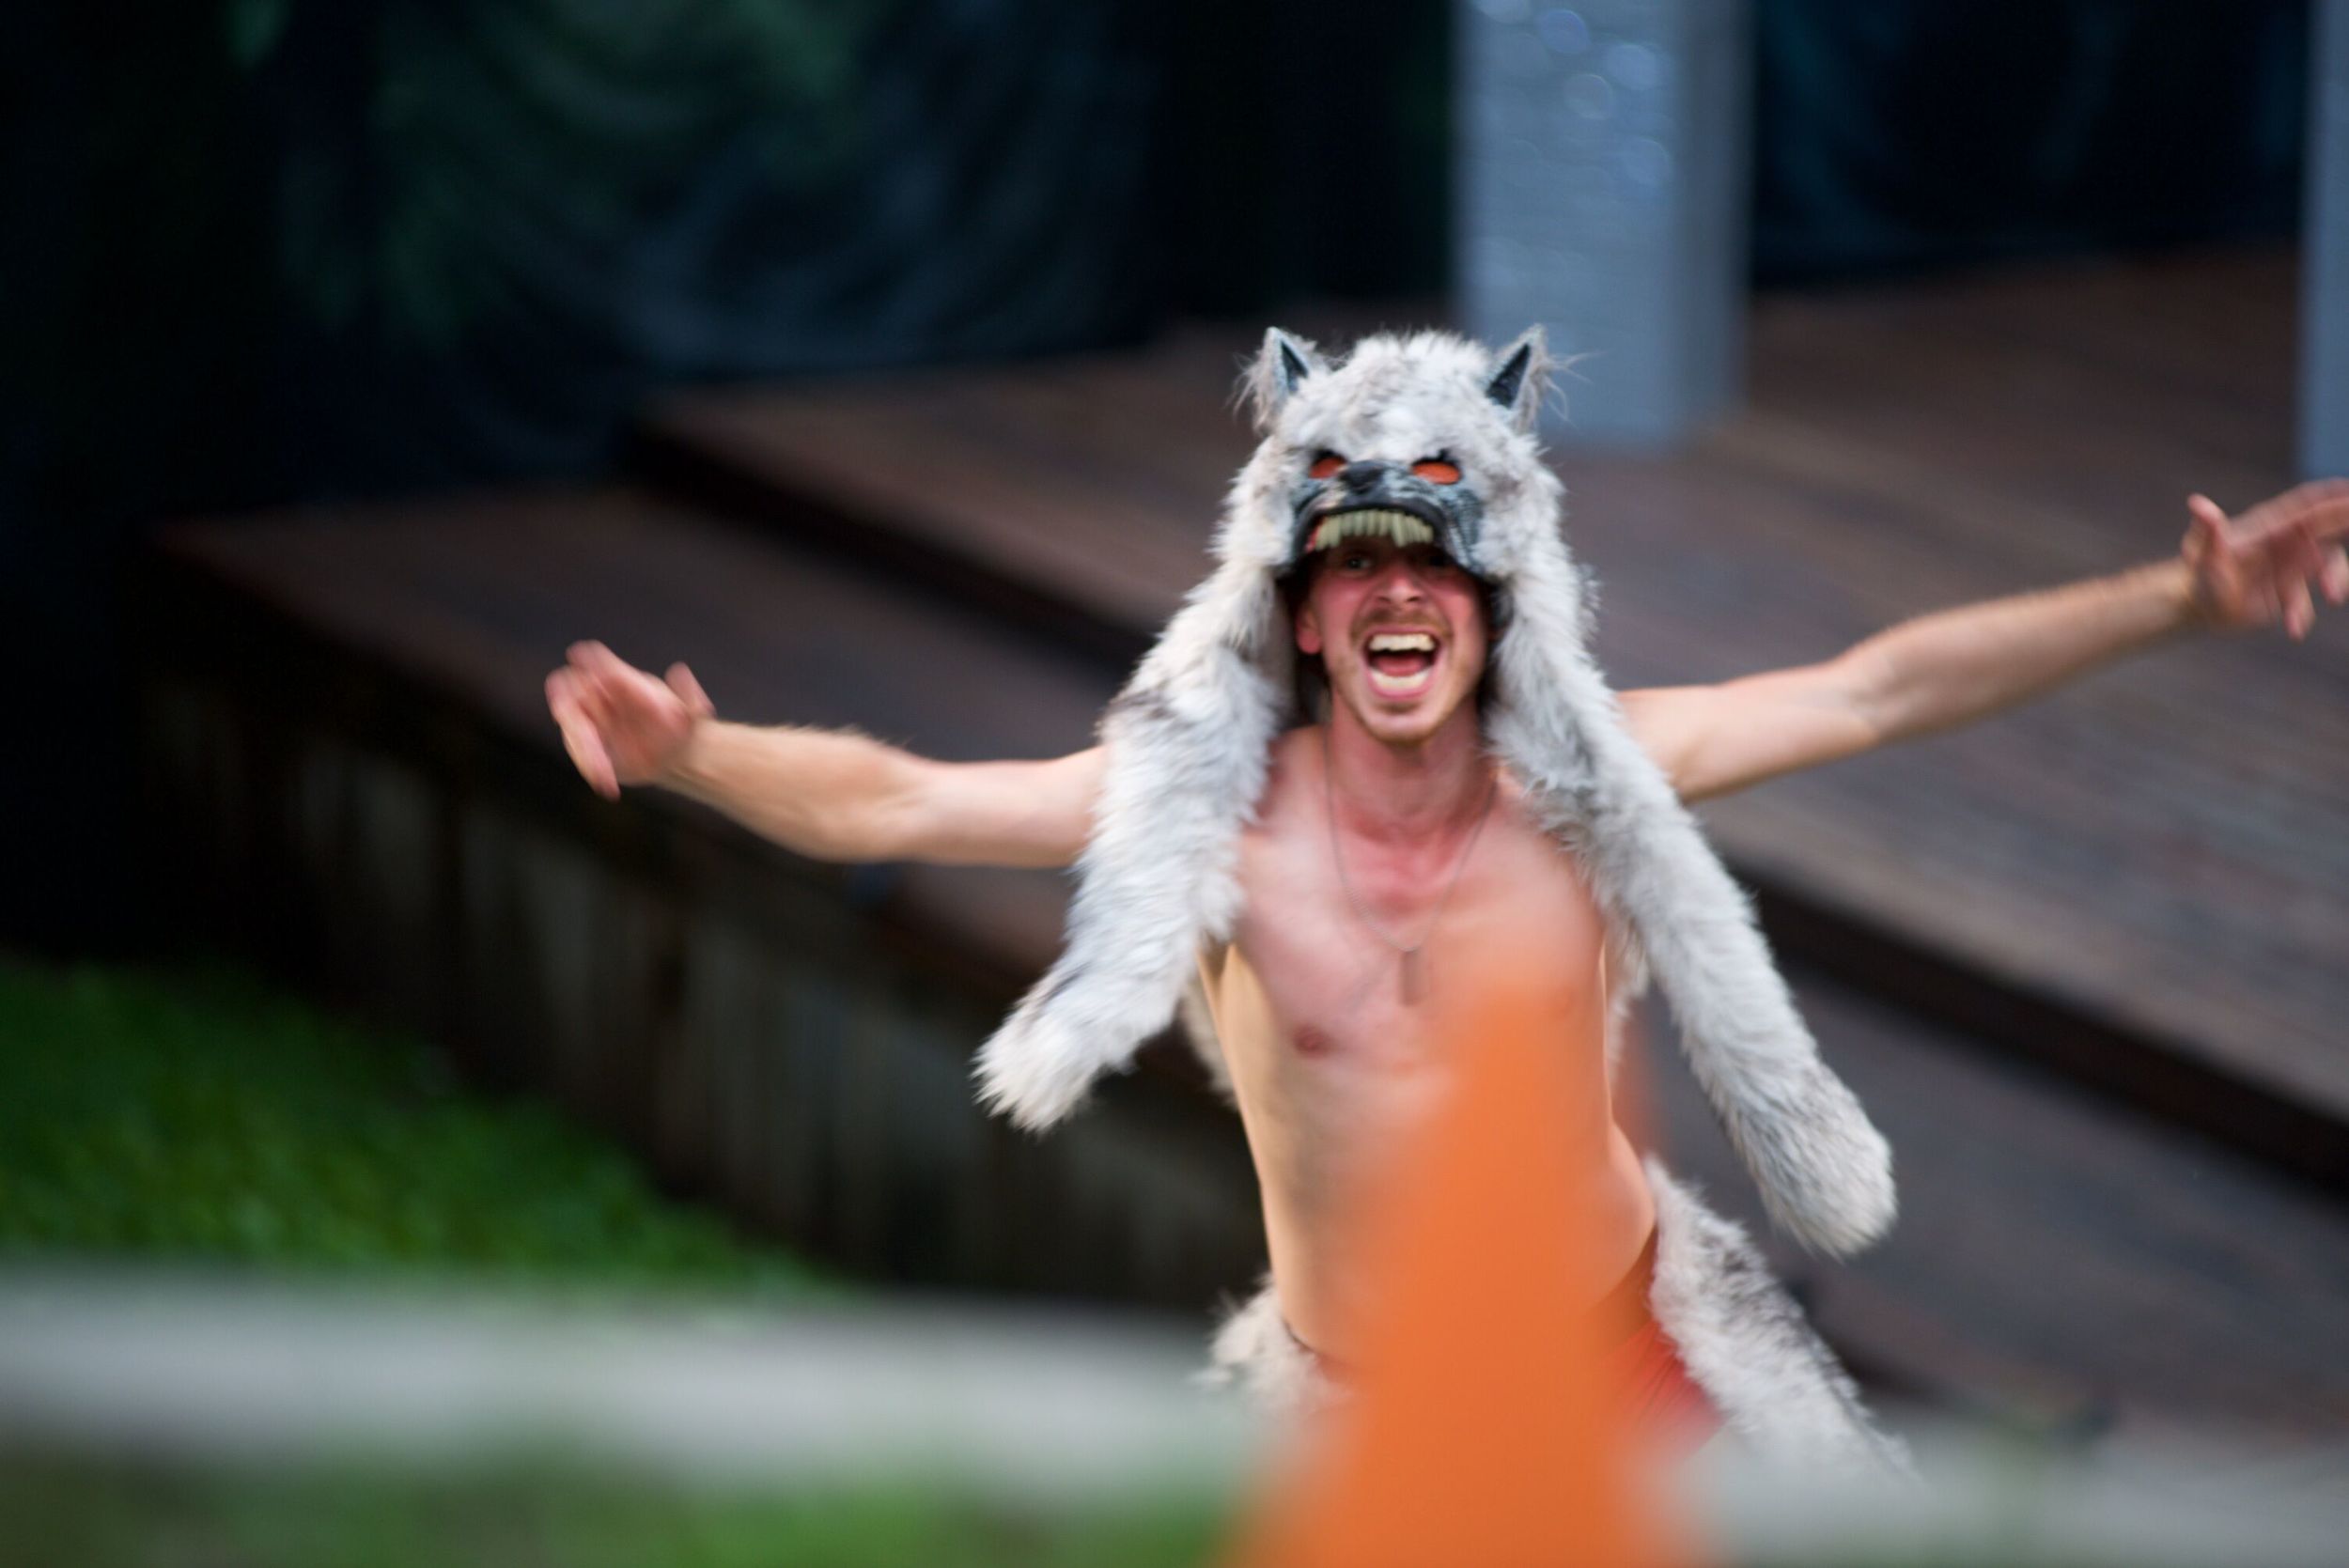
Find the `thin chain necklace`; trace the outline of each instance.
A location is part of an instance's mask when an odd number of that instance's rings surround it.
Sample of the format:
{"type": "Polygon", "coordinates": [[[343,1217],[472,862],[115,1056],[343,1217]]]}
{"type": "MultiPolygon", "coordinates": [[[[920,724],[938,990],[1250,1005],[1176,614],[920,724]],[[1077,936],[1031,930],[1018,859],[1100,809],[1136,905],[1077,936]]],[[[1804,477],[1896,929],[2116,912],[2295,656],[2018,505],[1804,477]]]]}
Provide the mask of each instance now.
{"type": "Polygon", "coordinates": [[[1327,727],[1320,736],[1324,774],[1325,814],[1329,826],[1333,862],[1342,890],[1358,921],[1399,957],[1399,998],[1405,1006],[1415,1006],[1425,998],[1429,985],[1424,951],[1474,849],[1497,797],[1499,777],[1497,768],[1490,781],[1484,805],[1417,942],[1407,946],[1394,940],[1370,918],[1347,879],[1335,820],[1332,776],[1327,727]]]}

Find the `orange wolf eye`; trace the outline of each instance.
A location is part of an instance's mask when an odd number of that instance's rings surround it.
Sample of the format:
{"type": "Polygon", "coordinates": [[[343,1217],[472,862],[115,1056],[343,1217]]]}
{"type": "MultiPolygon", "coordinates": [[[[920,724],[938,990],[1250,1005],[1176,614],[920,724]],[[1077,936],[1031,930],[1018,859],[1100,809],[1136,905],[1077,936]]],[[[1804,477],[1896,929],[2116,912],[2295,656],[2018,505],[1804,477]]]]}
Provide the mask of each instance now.
{"type": "Polygon", "coordinates": [[[1413,474],[1434,484],[1450,485],[1457,483],[1462,476],[1458,465],[1446,458],[1439,457],[1417,461],[1412,466],[1413,474]]]}
{"type": "Polygon", "coordinates": [[[1327,479],[1337,474],[1346,464],[1346,459],[1338,454],[1325,451],[1316,455],[1308,470],[1309,476],[1315,479],[1327,479]]]}

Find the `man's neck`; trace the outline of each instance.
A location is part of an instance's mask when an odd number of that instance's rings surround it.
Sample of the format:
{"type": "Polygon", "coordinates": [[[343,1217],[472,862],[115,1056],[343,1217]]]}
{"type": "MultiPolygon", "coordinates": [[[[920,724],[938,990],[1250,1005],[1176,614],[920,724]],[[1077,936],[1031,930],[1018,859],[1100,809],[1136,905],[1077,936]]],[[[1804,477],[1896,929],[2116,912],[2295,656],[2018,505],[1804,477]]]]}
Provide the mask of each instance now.
{"type": "Polygon", "coordinates": [[[1474,708],[1464,706],[1425,740],[1407,745],[1392,744],[1369,735],[1342,705],[1337,705],[1324,729],[1330,802],[1338,826],[1351,835],[1401,843],[1440,836],[1475,821],[1486,806],[1492,784],[1492,764],[1484,751],[1474,708]]]}

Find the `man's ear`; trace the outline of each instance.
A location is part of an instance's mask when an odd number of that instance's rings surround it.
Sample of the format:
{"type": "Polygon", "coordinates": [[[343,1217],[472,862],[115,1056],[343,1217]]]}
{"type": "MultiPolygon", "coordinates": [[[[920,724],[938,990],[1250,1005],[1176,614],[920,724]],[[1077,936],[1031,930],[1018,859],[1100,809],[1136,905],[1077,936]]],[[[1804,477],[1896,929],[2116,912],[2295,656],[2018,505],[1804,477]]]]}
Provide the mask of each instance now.
{"type": "Polygon", "coordinates": [[[1326,368],[1313,344],[1276,328],[1268,328],[1262,348],[1244,372],[1242,385],[1259,433],[1268,433],[1277,419],[1280,409],[1308,377],[1322,373],[1326,368]]]}
{"type": "Polygon", "coordinates": [[[1303,603],[1296,610],[1294,621],[1294,637],[1299,651],[1310,658],[1322,654],[1324,644],[1321,629],[1312,607],[1309,603],[1303,603]]]}
{"type": "Polygon", "coordinates": [[[1518,429],[1532,429],[1548,393],[1552,362],[1547,349],[1545,329],[1537,322],[1501,350],[1486,388],[1487,396],[1506,412],[1518,429]]]}

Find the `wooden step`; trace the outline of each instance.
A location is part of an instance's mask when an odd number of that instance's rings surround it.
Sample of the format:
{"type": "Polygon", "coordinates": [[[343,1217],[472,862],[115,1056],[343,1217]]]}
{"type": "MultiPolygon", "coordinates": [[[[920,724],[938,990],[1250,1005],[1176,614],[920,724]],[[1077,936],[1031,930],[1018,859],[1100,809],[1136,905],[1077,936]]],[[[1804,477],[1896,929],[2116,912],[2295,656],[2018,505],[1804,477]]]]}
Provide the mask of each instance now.
{"type": "Polygon", "coordinates": [[[1902,1213],[1888,1239],[1847,1264],[1818,1260],[1769,1233],[1752,1188],[1672,1048],[1669,1021],[1651,1007],[1641,1054],[1656,1135],[1679,1172],[1697,1180],[1714,1205],[1747,1221],[1828,1336],[1866,1382],[1942,1409],[1972,1412],[2077,1440],[2212,1428],[2305,1441],[2333,1440],[2349,1420],[2349,1374],[2336,1349],[2349,1341],[2349,1208],[2267,1165],[2014,1060],[2011,1055],[1867,998],[1805,964],[1790,975],[1828,1061],[1851,1085],[1893,1146],[1902,1213]]]}
{"type": "MultiPolygon", "coordinates": [[[[1718,843],[1762,895],[1777,939],[1849,980],[2009,1039],[2014,1048],[2329,1184],[2349,1188],[2349,621],[2336,615],[2300,646],[2276,633],[2182,640],[1990,722],[1781,782],[1704,808],[1718,843]]],[[[1573,541],[1603,586],[1597,651],[1620,687],[1701,682],[1826,658],[1903,616],[2119,569],[2174,552],[2192,487],[2238,506],[2288,484],[2295,272],[2289,256],[2263,252],[2057,268],[1845,294],[1764,298],[1753,316],[1751,409],[1688,452],[1664,458],[1564,455],[1573,541]]],[[[1225,487],[1252,442],[1228,396],[1244,334],[1196,328],[1146,353],[670,398],[648,414],[641,444],[647,470],[783,537],[886,562],[892,571],[955,589],[1086,652],[1129,660],[1207,567],[1202,552],[1225,487]]],[[[1574,397],[1605,396],[1603,365],[1566,382],[1574,397]]]]}

